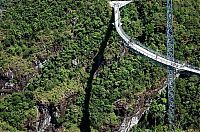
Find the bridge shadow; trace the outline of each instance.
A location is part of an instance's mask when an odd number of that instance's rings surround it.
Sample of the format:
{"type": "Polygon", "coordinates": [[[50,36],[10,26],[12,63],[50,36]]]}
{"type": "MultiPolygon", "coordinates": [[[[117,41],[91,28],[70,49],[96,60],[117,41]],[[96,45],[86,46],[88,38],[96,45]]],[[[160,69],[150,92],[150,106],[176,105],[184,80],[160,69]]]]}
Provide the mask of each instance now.
{"type": "Polygon", "coordinates": [[[180,73],[180,78],[188,78],[194,75],[198,76],[199,78],[200,76],[200,75],[196,73],[194,73],[187,71],[182,71],[178,72],[180,73]]]}
{"type": "Polygon", "coordinates": [[[109,39],[112,33],[113,27],[112,23],[114,22],[114,16],[112,12],[112,16],[109,22],[110,23],[107,29],[106,34],[101,44],[100,45],[99,51],[98,53],[93,60],[94,61],[92,67],[91,72],[90,70],[90,75],[87,82],[87,85],[85,89],[85,97],[83,107],[83,111],[82,109],[83,116],[81,120],[80,129],[81,132],[89,132],[91,131],[90,127],[91,123],[90,119],[89,106],[91,96],[92,86],[93,80],[95,73],[98,69],[102,63],[104,59],[104,52],[107,45],[109,39]]]}

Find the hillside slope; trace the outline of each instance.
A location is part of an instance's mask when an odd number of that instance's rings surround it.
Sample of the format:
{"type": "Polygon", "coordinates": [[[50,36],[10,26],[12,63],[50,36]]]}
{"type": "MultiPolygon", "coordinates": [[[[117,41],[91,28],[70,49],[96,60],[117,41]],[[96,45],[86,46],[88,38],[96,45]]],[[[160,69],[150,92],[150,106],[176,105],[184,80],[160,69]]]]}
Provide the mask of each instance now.
{"type": "MultiPolygon", "coordinates": [[[[119,36],[116,32],[112,23],[113,21],[112,10],[107,0],[88,0],[87,2],[83,0],[78,1],[68,0],[4,0],[0,2],[2,13],[0,24],[0,86],[1,93],[0,108],[0,130],[17,131],[34,131],[38,130],[51,131],[90,131],[117,131],[124,117],[130,114],[135,109],[138,95],[146,91],[157,88],[160,84],[161,80],[166,79],[166,67],[125,48],[119,36]],[[122,108],[115,103],[121,101],[122,108]]],[[[163,53],[166,51],[165,44],[165,4],[162,0],[146,1],[133,2],[122,9],[122,15],[123,27],[127,33],[153,49],[163,53]]],[[[175,14],[174,25],[176,44],[176,58],[182,60],[200,67],[199,52],[200,32],[198,15],[200,12],[200,1],[194,2],[194,0],[184,1],[174,1],[175,14]]],[[[198,114],[199,108],[199,76],[191,75],[187,72],[181,74],[180,78],[176,81],[177,93],[176,97],[177,107],[177,128],[182,129],[199,129],[200,119],[198,114]]],[[[165,120],[166,108],[165,96],[161,95],[162,97],[158,99],[152,105],[149,113],[133,131],[137,129],[153,129],[165,130],[167,124],[165,120]]]]}

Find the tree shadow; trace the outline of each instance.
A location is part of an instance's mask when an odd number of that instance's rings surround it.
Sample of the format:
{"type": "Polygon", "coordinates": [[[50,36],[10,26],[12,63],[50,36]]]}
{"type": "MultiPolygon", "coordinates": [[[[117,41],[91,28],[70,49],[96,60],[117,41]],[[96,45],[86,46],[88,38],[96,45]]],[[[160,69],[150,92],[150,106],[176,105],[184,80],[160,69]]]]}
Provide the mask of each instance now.
{"type": "Polygon", "coordinates": [[[102,63],[104,59],[104,52],[107,45],[109,39],[112,33],[113,28],[113,24],[112,24],[114,21],[114,16],[112,13],[112,16],[110,20],[110,23],[107,29],[106,34],[101,44],[100,45],[99,51],[98,53],[93,60],[94,61],[92,67],[91,72],[90,70],[90,75],[87,82],[87,86],[85,90],[85,98],[82,112],[83,114],[82,120],[81,121],[80,128],[81,132],[89,132],[91,131],[90,126],[91,125],[89,109],[89,103],[90,101],[92,88],[93,78],[95,74],[95,73],[98,69],[102,63]]]}

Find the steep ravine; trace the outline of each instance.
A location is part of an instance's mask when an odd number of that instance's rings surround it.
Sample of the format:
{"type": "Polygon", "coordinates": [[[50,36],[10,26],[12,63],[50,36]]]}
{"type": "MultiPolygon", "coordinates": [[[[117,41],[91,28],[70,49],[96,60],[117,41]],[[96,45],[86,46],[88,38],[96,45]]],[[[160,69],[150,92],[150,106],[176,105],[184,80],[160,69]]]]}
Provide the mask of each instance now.
{"type": "Polygon", "coordinates": [[[0,96],[2,96],[8,94],[25,90],[25,88],[28,84],[29,80],[34,78],[35,77],[39,74],[41,73],[43,66],[47,61],[48,59],[46,58],[42,58],[44,59],[39,59],[36,61],[32,62],[32,65],[29,66],[32,67],[34,69],[33,72],[29,73],[25,75],[21,75],[20,72],[23,71],[19,68],[13,69],[7,69],[7,70],[0,68],[0,96]]]}
{"type": "Polygon", "coordinates": [[[153,99],[166,88],[166,78],[162,79],[161,78],[160,84],[157,88],[153,89],[151,89],[142,93],[137,96],[138,98],[135,105],[134,111],[130,112],[129,114],[125,114],[125,116],[121,125],[119,129],[120,132],[126,132],[130,131],[133,126],[137,124],[138,124],[138,123],[140,119],[146,111],[147,112],[148,112],[150,105],[153,99]]]}
{"type": "MultiPolygon", "coordinates": [[[[125,114],[124,118],[119,128],[119,131],[122,132],[126,132],[130,131],[133,126],[137,125],[143,115],[148,112],[152,101],[159,95],[160,95],[162,91],[164,91],[167,87],[167,78],[164,78],[160,80],[160,84],[157,87],[144,92],[138,95],[137,96],[137,100],[135,106],[134,111],[133,111],[128,114],[125,114]]],[[[176,76],[174,77],[178,78],[180,75],[180,73],[176,73],[176,76]]],[[[127,108],[128,110],[128,105],[127,108]]],[[[125,112],[126,113],[126,109],[125,112]]]]}
{"type": "Polygon", "coordinates": [[[49,103],[37,102],[37,115],[36,119],[28,119],[25,123],[25,127],[26,127],[28,131],[37,131],[42,132],[49,131],[53,132],[62,131],[62,124],[58,123],[58,118],[63,116],[65,115],[65,111],[69,106],[75,102],[77,95],[77,93],[69,93],[71,94],[66,94],[65,98],[61,99],[58,103],[49,103]]]}

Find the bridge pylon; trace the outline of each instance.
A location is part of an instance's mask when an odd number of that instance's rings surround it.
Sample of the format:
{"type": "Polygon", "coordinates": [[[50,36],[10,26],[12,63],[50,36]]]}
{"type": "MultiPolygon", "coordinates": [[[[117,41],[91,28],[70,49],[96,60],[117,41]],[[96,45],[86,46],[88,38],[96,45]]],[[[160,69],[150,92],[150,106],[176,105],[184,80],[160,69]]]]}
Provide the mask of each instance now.
{"type": "Polygon", "coordinates": [[[118,7],[120,8],[132,2],[133,1],[111,1],[108,3],[112,6],[110,7],[114,7],[116,5],[120,6],[118,7]]]}

